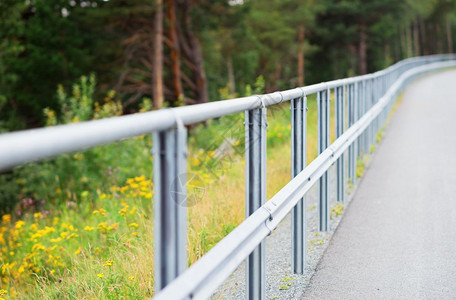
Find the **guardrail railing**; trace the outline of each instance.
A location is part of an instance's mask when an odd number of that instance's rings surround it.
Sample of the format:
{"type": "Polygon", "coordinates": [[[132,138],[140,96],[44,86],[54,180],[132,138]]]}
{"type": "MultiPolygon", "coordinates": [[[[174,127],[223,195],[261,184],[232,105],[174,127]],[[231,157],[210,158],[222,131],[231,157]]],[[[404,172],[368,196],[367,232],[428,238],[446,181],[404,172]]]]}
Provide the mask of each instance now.
{"type": "Polygon", "coordinates": [[[422,73],[445,68],[456,67],[455,55],[435,55],[407,59],[376,73],[318,84],[264,95],[259,95],[192,106],[175,108],[67,125],[9,133],[0,135],[0,172],[18,165],[139,135],[153,133],[154,177],[154,217],[155,273],[156,299],[203,299],[209,297],[224,280],[246,259],[247,299],[265,299],[265,249],[264,240],[292,210],[293,272],[303,273],[306,265],[305,195],[314,183],[319,183],[319,231],[329,231],[328,178],[328,168],[336,163],[337,199],[344,202],[346,183],[345,173],[354,183],[356,179],[356,159],[375,142],[375,134],[382,127],[398,93],[412,79],[422,73]],[[186,239],[187,233],[186,187],[177,182],[185,182],[187,134],[185,125],[245,111],[246,219],[199,260],[187,269],[186,239]],[[292,177],[290,182],[266,202],[266,107],[284,102],[291,101],[292,177]],[[306,165],[306,125],[307,95],[317,94],[318,112],[318,158],[306,165]],[[336,140],[330,145],[330,109],[331,93],[334,93],[335,107],[336,140]],[[348,156],[348,173],[344,169],[344,154],[348,156]]]}

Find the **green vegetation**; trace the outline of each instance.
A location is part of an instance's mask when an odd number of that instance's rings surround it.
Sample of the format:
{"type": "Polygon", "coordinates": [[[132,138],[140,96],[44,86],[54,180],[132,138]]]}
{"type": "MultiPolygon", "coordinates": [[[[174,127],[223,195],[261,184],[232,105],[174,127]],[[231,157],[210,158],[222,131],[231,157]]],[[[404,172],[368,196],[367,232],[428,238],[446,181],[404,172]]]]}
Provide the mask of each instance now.
{"type": "Polygon", "coordinates": [[[344,204],[338,201],[336,203],[331,206],[330,211],[330,218],[331,220],[341,215],[345,207],[344,204]]]}

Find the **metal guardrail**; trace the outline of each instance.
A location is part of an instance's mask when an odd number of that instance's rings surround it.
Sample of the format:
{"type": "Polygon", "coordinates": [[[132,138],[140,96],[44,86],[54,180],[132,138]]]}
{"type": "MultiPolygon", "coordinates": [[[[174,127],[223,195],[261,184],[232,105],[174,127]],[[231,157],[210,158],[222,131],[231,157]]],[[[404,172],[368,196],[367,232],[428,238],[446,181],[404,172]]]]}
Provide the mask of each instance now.
{"type": "Polygon", "coordinates": [[[348,177],[356,181],[356,158],[369,151],[369,146],[375,142],[375,134],[385,122],[388,113],[401,89],[413,78],[425,72],[456,66],[455,55],[436,55],[406,59],[384,70],[371,74],[339,80],[268,94],[235,99],[74,124],[4,134],[0,135],[0,170],[6,170],[17,165],[95,146],[142,134],[154,133],[153,150],[154,159],[155,271],[156,299],[203,299],[209,297],[214,291],[237,267],[246,257],[247,286],[247,298],[252,299],[265,299],[264,239],[292,210],[293,258],[293,272],[303,273],[306,265],[305,195],[312,185],[319,182],[319,229],[326,232],[329,228],[328,181],[328,168],[336,162],[337,189],[338,201],[344,200],[346,182],[343,159],[344,152],[348,157],[348,177]],[[186,233],[186,187],[176,182],[185,182],[187,125],[245,110],[246,184],[246,220],[212,248],[209,252],[187,269],[186,233]],[[266,107],[291,100],[292,160],[292,180],[266,203],[266,107]],[[318,112],[318,157],[306,167],[306,101],[309,94],[317,94],[318,112]],[[336,139],[330,146],[330,102],[332,89],[335,97],[336,139]]]}

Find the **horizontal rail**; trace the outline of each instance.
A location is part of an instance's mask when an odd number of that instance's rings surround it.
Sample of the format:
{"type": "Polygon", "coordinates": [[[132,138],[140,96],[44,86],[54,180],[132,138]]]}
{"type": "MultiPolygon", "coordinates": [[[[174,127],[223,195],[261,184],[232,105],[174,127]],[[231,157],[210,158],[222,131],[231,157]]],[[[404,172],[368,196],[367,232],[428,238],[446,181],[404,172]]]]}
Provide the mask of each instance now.
{"type": "Polygon", "coordinates": [[[91,121],[9,133],[0,135],[0,171],[7,170],[20,164],[52,157],[65,153],[73,152],[139,135],[148,134],[152,132],[165,130],[171,128],[180,122],[185,125],[193,124],[211,119],[260,107],[272,105],[339,86],[355,83],[389,74],[398,69],[416,64],[424,64],[429,62],[454,59],[454,55],[437,55],[412,58],[401,61],[383,70],[370,74],[350,78],[331,81],[269,94],[232,99],[191,106],[181,107],[91,121]]]}
{"type": "Polygon", "coordinates": [[[251,215],[228,235],[218,243],[206,254],[155,296],[155,300],[176,299],[204,299],[209,297],[217,288],[262,241],[270,234],[317,181],[356,140],[391,103],[406,83],[411,79],[423,73],[440,69],[456,67],[456,61],[440,62],[414,68],[404,73],[396,80],[379,101],[302,171],[267,202],[251,215]]]}

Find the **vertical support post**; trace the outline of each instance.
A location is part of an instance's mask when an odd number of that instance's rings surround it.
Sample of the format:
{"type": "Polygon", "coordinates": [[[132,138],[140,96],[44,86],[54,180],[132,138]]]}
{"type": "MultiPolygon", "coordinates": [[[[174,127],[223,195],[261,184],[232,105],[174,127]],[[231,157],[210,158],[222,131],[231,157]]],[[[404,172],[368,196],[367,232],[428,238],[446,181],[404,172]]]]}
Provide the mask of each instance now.
{"type": "MultiPolygon", "coordinates": [[[[372,79],[371,80],[371,99],[370,103],[369,110],[375,105],[376,97],[375,93],[376,89],[376,79],[374,78],[372,79]]],[[[375,144],[375,137],[376,133],[375,128],[375,120],[373,120],[371,124],[371,128],[369,144],[369,153],[370,151],[371,146],[375,144]]]]}
{"type": "MultiPolygon", "coordinates": [[[[362,112],[361,117],[364,116],[367,110],[367,94],[368,96],[367,89],[368,81],[367,79],[362,81],[362,92],[360,101],[361,103],[362,108],[362,112]]],[[[361,151],[362,155],[366,155],[367,153],[366,141],[367,131],[368,130],[363,130],[365,131],[361,134],[362,139],[361,140],[361,151]]]]}
{"type": "MultiPolygon", "coordinates": [[[[348,106],[347,105],[348,112],[348,120],[347,124],[349,129],[354,123],[355,114],[354,99],[354,86],[355,85],[351,84],[347,86],[348,106]]],[[[355,184],[355,180],[353,177],[355,165],[355,144],[354,142],[349,146],[348,153],[348,177],[350,178],[353,185],[355,184]]]]}
{"type": "MultiPolygon", "coordinates": [[[[341,136],[344,132],[345,118],[345,88],[346,87],[343,86],[335,88],[335,133],[336,139],[341,136]]],[[[337,161],[336,165],[337,181],[337,201],[344,202],[345,200],[345,181],[344,158],[344,154],[342,154],[337,161]]]]}
{"type": "MultiPolygon", "coordinates": [[[[357,95],[356,99],[357,103],[357,116],[356,121],[358,121],[363,115],[363,102],[364,80],[360,82],[357,82],[357,95]]],[[[363,137],[363,133],[361,133],[359,137],[357,139],[357,158],[361,158],[363,153],[363,145],[362,141],[363,137]]]]}
{"type": "MultiPolygon", "coordinates": [[[[371,101],[371,81],[372,80],[368,79],[366,81],[364,97],[364,115],[369,110],[371,101]]],[[[370,153],[369,145],[371,124],[369,124],[369,125],[364,131],[364,154],[367,155],[370,153]]]]}
{"type": "MultiPolygon", "coordinates": [[[[330,114],[330,89],[324,91],[318,92],[317,96],[318,110],[318,154],[321,154],[329,145],[329,132],[330,124],[329,120],[330,114]]],[[[328,191],[329,193],[328,184],[328,171],[326,171],[319,180],[319,231],[329,231],[329,214],[328,191]]]]}
{"type": "Polygon", "coordinates": [[[187,132],[184,126],[180,123],[177,128],[159,132],[155,132],[153,136],[154,176],[155,195],[154,200],[154,221],[155,265],[155,291],[158,292],[185,270],[187,266],[187,198],[186,183],[187,151],[186,147],[187,143],[187,132]]]}
{"type": "MultiPolygon", "coordinates": [[[[304,98],[291,99],[291,129],[292,141],[291,154],[292,158],[291,167],[291,177],[293,178],[299,174],[306,166],[306,141],[307,121],[306,117],[307,105],[307,100],[305,96],[304,98]]],[[[303,274],[305,270],[306,262],[306,200],[304,196],[293,209],[292,216],[292,258],[293,264],[292,268],[294,273],[303,274]]]]}
{"type": "MultiPolygon", "coordinates": [[[[353,87],[353,123],[351,124],[355,124],[358,119],[359,121],[359,104],[358,106],[359,100],[359,86],[358,82],[356,82],[353,87]]],[[[353,184],[355,187],[356,183],[356,162],[359,155],[356,155],[357,151],[359,151],[359,144],[354,142],[353,143],[353,165],[352,174],[353,184]]]]}
{"type": "MultiPolygon", "coordinates": [[[[358,93],[358,82],[356,82],[356,83],[350,86],[351,94],[351,96],[350,94],[352,106],[351,111],[352,116],[351,121],[349,121],[350,126],[351,126],[356,122],[359,112],[357,104],[358,103],[357,99],[358,93]]],[[[356,150],[357,143],[353,142],[351,146],[352,150],[351,155],[351,169],[350,178],[351,176],[353,186],[357,185],[356,184],[356,163],[357,159],[356,150]]]]}
{"type": "MultiPolygon", "coordinates": [[[[246,217],[250,216],[266,202],[266,129],[267,125],[266,114],[266,108],[260,108],[256,109],[245,111],[245,141],[246,191],[246,217]]],[[[265,240],[249,255],[246,261],[246,299],[265,299],[265,240]]]]}

